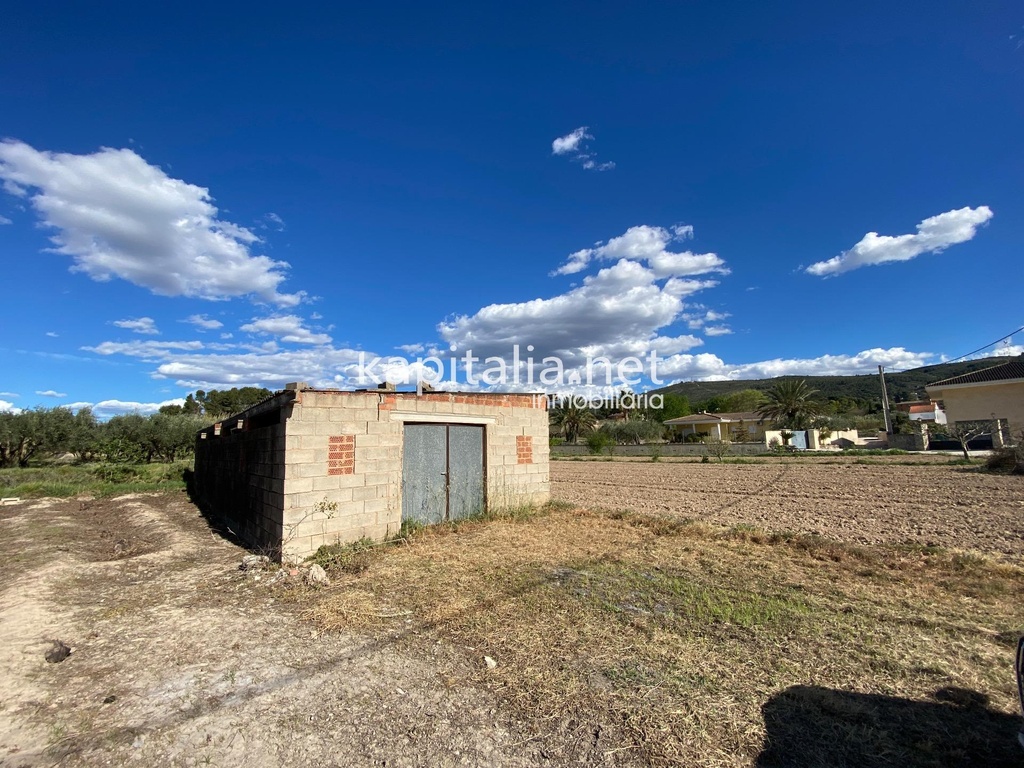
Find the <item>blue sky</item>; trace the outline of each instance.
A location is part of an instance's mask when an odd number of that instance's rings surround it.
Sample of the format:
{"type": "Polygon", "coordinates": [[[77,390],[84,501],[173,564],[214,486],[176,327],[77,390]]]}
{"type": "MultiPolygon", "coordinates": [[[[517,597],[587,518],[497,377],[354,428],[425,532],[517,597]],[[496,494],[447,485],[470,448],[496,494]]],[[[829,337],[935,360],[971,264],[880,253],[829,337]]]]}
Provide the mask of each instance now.
{"type": "MultiPolygon", "coordinates": [[[[7,284],[0,327],[0,409],[92,403],[104,415],[175,401],[192,390],[305,381],[325,386],[353,386],[358,353],[413,358],[434,351],[510,356],[514,342],[578,371],[588,356],[658,355],[664,380],[862,372],[911,367],[957,357],[1024,325],[1017,297],[1024,226],[1024,11],[1018,3],[750,4],[716,2],[696,4],[444,4],[340,4],[333,8],[181,4],[166,10],[101,3],[54,12],[8,7],[0,34],[0,250],[7,284]]],[[[989,352],[1021,353],[1017,337],[989,352]]]]}

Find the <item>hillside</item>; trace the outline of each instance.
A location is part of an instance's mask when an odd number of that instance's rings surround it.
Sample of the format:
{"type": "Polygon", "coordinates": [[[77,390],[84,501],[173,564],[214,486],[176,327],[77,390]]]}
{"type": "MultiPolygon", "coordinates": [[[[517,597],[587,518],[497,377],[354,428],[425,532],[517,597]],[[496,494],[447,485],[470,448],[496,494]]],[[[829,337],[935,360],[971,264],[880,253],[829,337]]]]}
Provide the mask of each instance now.
{"type": "MultiPolygon", "coordinates": [[[[818,390],[824,399],[843,397],[864,400],[881,400],[879,379],[876,373],[856,376],[788,376],[772,379],[677,382],[650,392],[679,394],[687,397],[692,405],[716,397],[747,389],[768,390],[780,380],[787,379],[805,380],[811,388],[818,390]]],[[[1009,361],[1005,356],[962,362],[931,365],[896,373],[886,373],[886,382],[891,403],[925,398],[925,385],[947,378],[994,366],[1009,361]]]]}

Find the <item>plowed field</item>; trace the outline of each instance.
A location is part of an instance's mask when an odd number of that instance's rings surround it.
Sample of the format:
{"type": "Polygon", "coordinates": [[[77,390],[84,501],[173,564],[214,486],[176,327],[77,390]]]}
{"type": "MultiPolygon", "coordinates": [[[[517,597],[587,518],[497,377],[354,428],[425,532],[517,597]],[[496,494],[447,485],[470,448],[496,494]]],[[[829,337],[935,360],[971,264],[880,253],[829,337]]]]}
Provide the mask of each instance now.
{"type": "Polygon", "coordinates": [[[986,474],[969,467],[942,465],[861,464],[850,463],[820,464],[785,462],[750,464],[556,461],[551,464],[552,498],[584,506],[663,514],[727,526],[747,524],[768,530],[815,534],[853,543],[876,544],[913,543],[976,551],[1009,558],[1024,557],[1024,477],[986,474]]]}

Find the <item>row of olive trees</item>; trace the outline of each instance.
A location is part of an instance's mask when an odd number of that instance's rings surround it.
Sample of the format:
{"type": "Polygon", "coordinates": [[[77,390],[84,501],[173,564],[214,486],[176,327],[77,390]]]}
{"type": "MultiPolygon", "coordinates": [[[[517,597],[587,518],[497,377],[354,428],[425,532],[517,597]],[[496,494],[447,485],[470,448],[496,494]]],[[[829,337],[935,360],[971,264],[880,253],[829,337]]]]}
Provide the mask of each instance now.
{"type": "Polygon", "coordinates": [[[116,416],[105,422],[99,422],[88,407],[74,412],[67,408],[39,408],[18,413],[0,412],[0,467],[27,466],[31,460],[71,454],[80,462],[103,458],[109,461],[130,462],[173,461],[186,455],[193,450],[195,433],[209,423],[209,419],[200,415],[159,413],[148,417],[137,414],[116,416]]]}

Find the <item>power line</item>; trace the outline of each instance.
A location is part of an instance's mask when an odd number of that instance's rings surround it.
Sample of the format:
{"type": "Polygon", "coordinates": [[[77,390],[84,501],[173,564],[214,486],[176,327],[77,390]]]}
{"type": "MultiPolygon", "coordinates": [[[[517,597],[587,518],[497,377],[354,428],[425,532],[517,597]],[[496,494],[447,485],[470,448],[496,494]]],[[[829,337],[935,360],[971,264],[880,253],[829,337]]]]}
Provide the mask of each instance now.
{"type": "MultiPolygon", "coordinates": [[[[1021,327],[988,344],[985,345],[973,351],[949,360],[942,361],[943,364],[953,363],[962,360],[997,344],[1024,330],[1024,326],[1021,327]]],[[[900,373],[913,369],[903,368],[895,368],[891,369],[886,369],[888,373],[900,373]]]]}
{"type": "Polygon", "coordinates": [[[990,347],[1012,337],[1014,334],[1018,333],[1024,329],[1024,325],[1017,329],[992,342],[964,355],[944,362],[951,363],[956,362],[964,358],[969,357],[990,347]]]}

